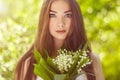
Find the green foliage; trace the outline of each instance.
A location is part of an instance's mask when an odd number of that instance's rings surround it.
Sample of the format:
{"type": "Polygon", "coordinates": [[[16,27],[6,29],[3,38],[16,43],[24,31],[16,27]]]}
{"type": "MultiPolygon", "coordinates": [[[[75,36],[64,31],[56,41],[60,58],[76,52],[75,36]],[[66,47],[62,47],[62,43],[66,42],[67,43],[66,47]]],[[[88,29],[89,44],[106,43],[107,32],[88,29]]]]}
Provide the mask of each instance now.
{"type": "MultiPolygon", "coordinates": [[[[39,15],[40,9],[41,4],[42,0],[0,0],[0,80],[13,80],[13,75],[16,65],[16,63],[20,58],[27,50],[34,41],[36,33],[39,15]]],[[[120,36],[119,38],[120,32],[120,21],[119,23],[120,15],[120,0],[85,0],[78,0],[78,1],[80,4],[83,15],[83,16],[88,37],[92,45],[92,48],[93,52],[98,53],[101,59],[106,80],[120,80],[119,74],[120,72],[120,63],[119,65],[120,59],[120,45],[119,47],[120,40],[120,36]]]]}

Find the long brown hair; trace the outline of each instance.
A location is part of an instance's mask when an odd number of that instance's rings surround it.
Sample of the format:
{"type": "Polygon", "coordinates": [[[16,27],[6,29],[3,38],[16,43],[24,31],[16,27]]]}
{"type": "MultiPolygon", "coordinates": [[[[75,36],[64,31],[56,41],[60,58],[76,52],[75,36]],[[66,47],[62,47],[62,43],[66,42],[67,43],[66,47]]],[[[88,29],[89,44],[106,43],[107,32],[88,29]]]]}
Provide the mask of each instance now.
{"type": "MultiPolygon", "coordinates": [[[[36,49],[42,54],[40,55],[44,55],[43,51],[45,48],[48,52],[50,56],[51,54],[49,53],[53,53],[55,51],[54,42],[49,32],[49,28],[48,30],[49,24],[49,13],[51,5],[52,4],[54,0],[44,0],[41,10],[41,12],[39,18],[39,22],[37,34],[36,39],[34,43],[31,47],[25,54],[18,63],[17,66],[15,76],[16,74],[15,79],[18,80],[35,80],[36,78],[36,77],[33,71],[34,70],[34,66],[33,65],[35,62],[33,52],[34,47],[38,48],[36,49]]],[[[88,41],[85,32],[86,34],[84,27],[84,25],[82,15],[80,8],[76,0],[67,0],[71,8],[72,14],[71,28],[72,32],[66,39],[64,45],[63,45],[66,49],[75,51],[76,50],[79,48],[81,48],[82,50],[83,47],[87,42],[88,41]]],[[[91,65],[84,69],[84,71],[91,73],[95,74],[94,73],[92,63],[91,65]]],[[[95,80],[95,76],[90,76],[92,75],[87,74],[88,80],[95,80]]],[[[91,50],[89,46],[87,48],[90,52],[88,54],[90,57],[91,50]]]]}

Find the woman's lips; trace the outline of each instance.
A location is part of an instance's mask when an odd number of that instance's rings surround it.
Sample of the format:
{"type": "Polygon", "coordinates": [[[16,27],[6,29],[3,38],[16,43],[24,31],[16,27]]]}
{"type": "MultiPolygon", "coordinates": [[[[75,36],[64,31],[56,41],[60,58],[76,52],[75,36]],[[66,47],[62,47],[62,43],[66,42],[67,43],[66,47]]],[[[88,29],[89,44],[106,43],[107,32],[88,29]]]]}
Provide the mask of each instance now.
{"type": "Polygon", "coordinates": [[[67,31],[65,30],[58,30],[55,32],[60,33],[65,33],[67,31]]]}

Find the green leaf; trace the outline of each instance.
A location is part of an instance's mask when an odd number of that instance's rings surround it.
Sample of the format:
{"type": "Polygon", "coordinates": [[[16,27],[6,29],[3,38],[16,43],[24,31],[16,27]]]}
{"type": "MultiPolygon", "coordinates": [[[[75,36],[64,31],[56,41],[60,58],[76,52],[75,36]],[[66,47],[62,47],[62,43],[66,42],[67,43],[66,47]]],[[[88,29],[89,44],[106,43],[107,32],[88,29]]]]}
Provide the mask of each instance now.
{"type": "Polygon", "coordinates": [[[51,71],[51,69],[49,67],[46,63],[43,58],[40,59],[40,62],[34,66],[39,66],[39,67],[35,67],[35,69],[37,72],[35,72],[36,73],[36,75],[38,75],[43,78],[44,80],[52,80],[53,79],[54,72],[51,71]],[[49,79],[46,79],[46,78],[49,78],[49,79]],[[43,75],[43,74],[45,74],[43,75]],[[45,75],[45,77],[44,76],[45,75]],[[45,78],[45,77],[47,77],[45,78]],[[41,73],[40,73],[41,72],[41,73]]]}
{"type": "Polygon", "coordinates": [[[42,79],[47,80],[51,80],[47,74],[47,73],[43,66],[41,65],[35,65],[34,73],[42,78],[42,79]]]}
{"type": "Polygon", "coordinates": [[[38,63],[42,57],[36,48],[34,48],[34,57],[37,62],[38,63]]]}
{"type": "Polygon", "coordinates": [[[52,71],[54,71],[56,73],[60,73],[59,69],[55,66],[53,62],[51,57],[48,56],[47,60],[47,64],[48,64],[50,68],[51,66],[52,71]]]}
{"type": "MultiPolygon", "coordinates": [[[[49,54],[47,50],[45,48],[44,51],[44,58],[46,61],[49,56],[49,54]]],[[[52,59],[52,58],[51,57],[51,59],[52,59]]]]}
{"type": "Polygon", "coordinates": [[[88,42],[86,42],[82,50],[82,51],[86,51],[86,50],[88,46],[88,42]]]}
{"type": "MultiPolygon", "coordinates": [[[[44,78],[43,73],[45,73],[45,75],[49,76],[50,79],[53,79],[53,76],[55,72],[55,70],[58,71],[58,69],[56,69],[56,68],[52,61],[52,57],[51,59],[48,55],[48,53],[45,49],[44,52],[44,56],[42,57],[39,52],[38,52],[36,48],[34,50],[34,55],[37,62],[37,64],[35,64],[41,66],[39,70],[39,68],[34,69],[40,71],[38,72],[37,73],[39,73],[40,78],[41,77],[43,76],[43,80],[44,78]],[[41,71],[42,69],[42,76],[39,72],[41,72],[41,71]],[[40,70],[40,69],[41,69],[41,70],[40,70]]],[[[37,74],[37,75],[38,75],[39,74],[37,74]]],[[[45,78],[45,80],[46,80],[46,79],[45,78]]]]}
{"type": "Polygon", "coordinates": [[[44,49],[44,58],[46,61],[46,63],[50,69],[52,71],[56,73],[60,73],[59,69],[55,66],[53,62],[51,57],[49,56],[47,51],[44,49]]]}
{"type": "Polygon", "coordinates": [[[54,76],[54,80],[65,80],[67,74],[55,74],[54,76]]]}
{"type": "Polygon", "coordinates": [[[45,59],[41,58],[40,63],[45,69],[47,73],[46,75],[48,75],[52,80],[54,73],[52,70],[47,64],[44,60],[45,59]]]}

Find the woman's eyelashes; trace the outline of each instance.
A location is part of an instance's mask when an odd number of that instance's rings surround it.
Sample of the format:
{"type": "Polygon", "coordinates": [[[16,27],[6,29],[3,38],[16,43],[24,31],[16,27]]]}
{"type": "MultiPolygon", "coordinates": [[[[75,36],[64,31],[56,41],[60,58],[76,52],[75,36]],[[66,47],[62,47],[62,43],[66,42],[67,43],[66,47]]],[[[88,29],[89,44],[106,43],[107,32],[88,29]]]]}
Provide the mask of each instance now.
{"type": "Polygon", "coordinates": [[[50,13],[49,16],[51,18],[56,17],[56,15],[54,13],[50,13]]]}
{"type": "Polygon", "coordinates": [[[72,13],[66,13],[65,16],[65,18],[71,18],[72,17],[72,13]]]}
{"type": "MultiPolygon", "coordinates": [[[[65,18],[71,18],[72,17],[72,13],[66,13],[62,16],[65,18]]],[[[57,15],[54,13],[50,13],[49,16],[50,18],[54,18],[58,16],[59,15],[57,15]]]]}

